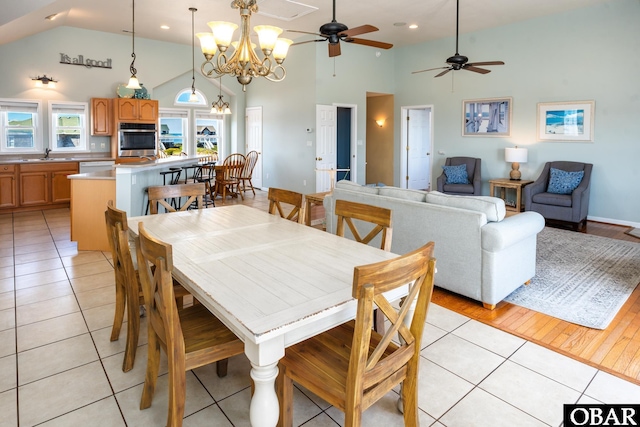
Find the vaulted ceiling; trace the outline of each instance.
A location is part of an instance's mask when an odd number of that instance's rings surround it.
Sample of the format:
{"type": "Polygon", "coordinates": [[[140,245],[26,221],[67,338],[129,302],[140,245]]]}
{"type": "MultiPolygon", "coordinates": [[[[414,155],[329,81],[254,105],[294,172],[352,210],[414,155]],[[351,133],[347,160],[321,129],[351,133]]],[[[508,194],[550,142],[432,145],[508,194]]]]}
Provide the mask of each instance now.
{"type": "MultiPolygon", "coordinates": [[[[365,24],[375,25],[380,31],[368,34],[364,38],[392,43],[397,47],[455,35],[455,0],[337,0],[336,20],[352,28],[365,24]],[[409,29],[410,24],[416,24],[418,29],[409,29]]],[[[132,28],[132,0],[4,0],[0,17],[0,44],[8,43],[59,26],[68,26],[120,34],[132,28]],[[44,19],[52,14],[58,14],[54,20],[44,19]]],[[[195,32],[208,31],[207,22],[217,20],[239,23],[239,11],[230,7],[230,0],[135,0],[136,36],[151,39],[190,45],[192,39],[190,7],[196,7],[195,32]],[[163,24],[170,29],[160,29],[163,24]]],[[[605,2],[610,0],[460,0],[460,33],[471,32],[605,2]]],[[[252,16],[251,25],[268,24],[287,29],[316,32],[320,26],[332,20],[332,0],[258,0],[259,14],[252,16]]],[[[283,36],[301,41],[313,38],[313,36],[287,32],[283,36]]]]}

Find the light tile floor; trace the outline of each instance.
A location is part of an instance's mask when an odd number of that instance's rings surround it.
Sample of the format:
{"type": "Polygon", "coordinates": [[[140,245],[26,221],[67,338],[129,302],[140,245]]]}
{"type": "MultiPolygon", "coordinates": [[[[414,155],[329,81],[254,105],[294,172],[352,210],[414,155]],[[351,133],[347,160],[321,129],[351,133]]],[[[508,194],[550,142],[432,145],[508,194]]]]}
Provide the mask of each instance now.
{"type": "MultiPolygon", "coordinates": [[[[151,409],[140,411],[139,407],[146,357],[146,319],[142,319],[141,339],[134,369],[126,374],[121,369],[124,346],[124,330],[119,341],[109,342],[114,307],[114,282],[110,254],[99,252],[78,252],[69,235],[69,209],[52,210],[0,215],[0,415],[0,426],[161,426],[165,423],[167,394],[166,358],[151,409]]],[[[420,376],[419,402],[421,426],[561,426],[563,403],[640,403],[640,387],[546,349],[432,304],[425,329],[420,376]]],[[[228,377],[219,379],[210,365],[188,373],[184,426],[248,426],[249,365],[244,355],[230,360],[228,377]]],[[[342,425],[343,414],[305,390],[296,390],[294,424],[309,427],[342,425]]],[[[364,414],[363,426],[399,426],[404,424],[396,408],[397,394],[392,392],[364,414]]]]}

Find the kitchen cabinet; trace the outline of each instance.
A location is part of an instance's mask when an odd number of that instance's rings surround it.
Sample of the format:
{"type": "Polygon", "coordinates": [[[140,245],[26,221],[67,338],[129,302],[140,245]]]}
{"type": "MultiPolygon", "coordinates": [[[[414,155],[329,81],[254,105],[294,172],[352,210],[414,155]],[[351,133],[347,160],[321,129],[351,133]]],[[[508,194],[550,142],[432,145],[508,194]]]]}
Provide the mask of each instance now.
{"type": "Polygon", "coordinates": [[[17,192],[16,165],[0,165],[0,208],[9,208],[17,206],[17,197],[16,199],[17,192]]]}
{"type": "Polygon", "coordinates": [[[20,165],[19,180],[20,196],[19,198],[20,206],[24,207],[33,206],[44,206],[54,204],[69,203],[71,191],[69,181],[66,176],[78,173],[78,162],[56,162],[54,163],[40,163],[36,164],[20,165]]]}
{"type": "Polygon", "coordinates": [[[158,117],[158,100],[126,98],[117,98],[115,104],[116,120],[119,122],[149,122],[153,123],[157,121],[158,117]]]}
{"type": "Polygon", "coordinates": [[[96,136],[111,136],[113,133],[113,124],[114,126],[113,113],[112,100],[107,98],[91,98],[91,135],[96,136]]]}

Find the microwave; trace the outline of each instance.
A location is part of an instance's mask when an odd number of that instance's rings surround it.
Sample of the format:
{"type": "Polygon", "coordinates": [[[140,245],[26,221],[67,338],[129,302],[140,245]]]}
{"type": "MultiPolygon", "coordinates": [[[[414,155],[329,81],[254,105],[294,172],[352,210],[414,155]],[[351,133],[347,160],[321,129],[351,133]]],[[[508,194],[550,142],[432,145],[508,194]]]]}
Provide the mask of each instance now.
{"type": "Polygon", "coordinates": [[[157,152],[157,131],[156,124],[152,123],[120,123],[118,130],[118,144],[120,157],[132,157],[155,156],[157,152]]]}

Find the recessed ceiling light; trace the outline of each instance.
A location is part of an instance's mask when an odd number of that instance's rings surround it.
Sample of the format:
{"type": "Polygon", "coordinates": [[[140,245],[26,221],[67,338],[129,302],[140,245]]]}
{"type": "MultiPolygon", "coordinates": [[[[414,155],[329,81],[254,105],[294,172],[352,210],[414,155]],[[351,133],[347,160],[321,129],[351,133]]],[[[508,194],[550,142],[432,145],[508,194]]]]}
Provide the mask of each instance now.
{"type": "Polygon", "coordinates": [[[404,22],[397,22],[392,25],[399,27],[404,26],[407,24],[404,22]]]}
{"type": "Polygon", "coordinates": [[[161,26],[160,28],[164,30],[170,29],[171,28],[167,25],[161,25],[161,26]]]}
{"type": "Polygon", "coordinates": [[[45,20],[49,20],[51,21],[55,20],[58,15],[57,13],[55,14],[50,15],[46,17],[45,16],[45,20]]]}
{"type": "Polygon", "coordinates": [[[413,24],[409,25],[409,28],[412,29],[417,29],[418,27],[418,25],[416,24],[413,24]]]}

